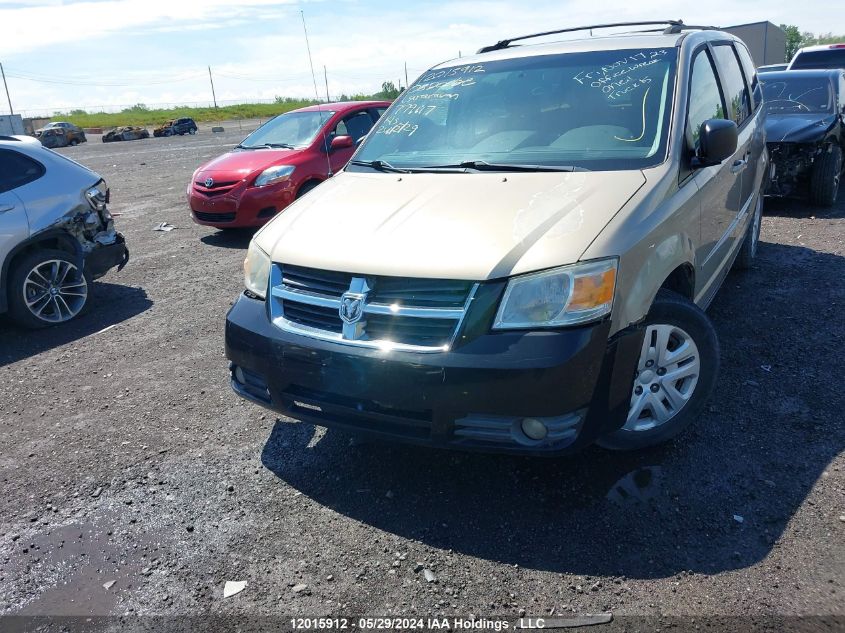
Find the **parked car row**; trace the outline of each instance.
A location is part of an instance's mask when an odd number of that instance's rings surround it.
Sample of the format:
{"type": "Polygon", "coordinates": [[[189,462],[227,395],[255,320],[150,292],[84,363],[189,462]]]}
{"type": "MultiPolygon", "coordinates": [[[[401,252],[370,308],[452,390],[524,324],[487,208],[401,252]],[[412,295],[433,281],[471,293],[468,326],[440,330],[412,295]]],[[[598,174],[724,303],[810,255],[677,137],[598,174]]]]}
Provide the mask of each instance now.
{"type": "MultiPolygon", "coordinates": [[[[87,141],[86,133],[79,126],[66,122],[52,122],[35,132],[35,135],[45,147],[54,148],[78,145],[87,141]]],[[[188,116],[183,118],[173,119],[155,128],[152,134],[156,137],[191,134],[195,134],[198,128],[194,120],[188,116]]],[[[140,126],[119,126],[106,131],[102,134],[102,142],[128,141],[149,138],[150,134],[146,127],[140,126]]]]}

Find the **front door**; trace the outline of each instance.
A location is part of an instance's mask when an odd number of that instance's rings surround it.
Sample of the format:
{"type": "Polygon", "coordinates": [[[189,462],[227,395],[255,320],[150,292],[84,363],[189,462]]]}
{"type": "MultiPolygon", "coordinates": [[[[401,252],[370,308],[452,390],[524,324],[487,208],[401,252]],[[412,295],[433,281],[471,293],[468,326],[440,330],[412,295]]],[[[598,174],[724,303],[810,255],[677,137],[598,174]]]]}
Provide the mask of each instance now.
{"type": "Polygon", "coordinates": [[[358,111],[346,116],[338,123],[333,132],[329,137],[329,144],[331,139],[337,136],[351,136],[353,141],[353,147],[345,148],[330,151],[330,160],[332,172],[336,173],[344,167],[351,157],[357,146],[358,141],[370,131],[374,123],[372,118],[367,110],[358,111]]]}
{"type": "MultiPolygon", "coordinates": [[[[742,159],[744,149],[738,148],[735,154],[718,165],[698,169],[693,179],[700,192],[701,207],[700,216],[700,239],[696,253],[697,277],[705,282],[697,288],[697,295],[704,295],[716,280],[715,276],[730,247],[727,237],[731,224],[740,211],[742,194],[742,170],[735,164],[742,159]]],[[[703,46],[693,57],[686,131],[687,143],[691,152],[696,152],[700,145],[699,132],[701,124],[708,119],[726,118],[727,107],[709,49],[703,46]]]]}

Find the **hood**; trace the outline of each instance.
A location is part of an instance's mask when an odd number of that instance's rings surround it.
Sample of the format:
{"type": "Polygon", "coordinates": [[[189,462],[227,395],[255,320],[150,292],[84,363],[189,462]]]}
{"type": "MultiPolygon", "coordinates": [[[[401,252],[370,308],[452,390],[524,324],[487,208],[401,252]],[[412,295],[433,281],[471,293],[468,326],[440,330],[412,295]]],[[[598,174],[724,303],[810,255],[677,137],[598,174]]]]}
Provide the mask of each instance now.
{"type": "Polygon", "coordinates": [[[796,142],[801,143],[821,140],[824,135],[834,124],[836,120],[836,115],[823,113],[817,114],[803,113],[805,114],[795,113],[791,114],[768,114],[765,126],[767,137],[767,142],[771,143],[784,142],[796,142]]]}
{"type": "Polygon", "coordinates": [[[492,279],[575,262],[610,220],[646,180],[640,170],[611,172],[537,173],[382,174],[341,172],[277,216],[255,238],[259,246],[276,261],[329,270],[368,274],[472,280],[492,279]]]}
{"type": "Polygon", "coordinates": [[[241,178],[255,171],[264,169],[275,164],[282,164],[287,160],[292,159],[300,154],[302,150],[274,149],[261,149],[257,150],[235,150],[222,155],[203,165],[198,171],[198,175],[208,173],[214,174],[218,173],[238,174],[241,178]]]}

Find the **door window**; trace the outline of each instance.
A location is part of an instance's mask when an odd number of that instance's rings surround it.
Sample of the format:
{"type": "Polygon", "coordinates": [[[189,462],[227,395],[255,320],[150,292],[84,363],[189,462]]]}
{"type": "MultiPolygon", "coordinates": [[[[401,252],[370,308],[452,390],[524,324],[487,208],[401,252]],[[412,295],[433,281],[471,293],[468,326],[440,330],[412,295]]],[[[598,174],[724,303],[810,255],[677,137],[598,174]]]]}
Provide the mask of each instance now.
{"type": "Polygon", "coordinates": [[[686,132],[688,149],[697,151],[699,147],[700,124],[709,119],[726,119],[724,103],[709,54],[706,50],[700,50],[693,59],[686,132]]]}
{"type": "Polygon", "coordinates": [[[42,165],[18,152],[10,150],[0,150],[0,193],[6,192],[34,181],[41,177],[44,173],[44,169],[42,165]]]}
{"type": "Polygon", "coordinates": [[[373,125],[372,119],[367,111],[362,111],[345,118],[338,126],[337,134],[341,136],[340,126],[344,125],[347,135],[352,136],[353,141],[357,142],[361,138],[369,132],[373,125]]]}
{"type": "Polygon", "coordinates": [[[739,126],[751,115],[751,105],[748,90],[735,52],[731,44],[718,44],[713,47],[714,53],[723,83],[722,84],[728,106],[728,111],[731,119],[739,126]]]}

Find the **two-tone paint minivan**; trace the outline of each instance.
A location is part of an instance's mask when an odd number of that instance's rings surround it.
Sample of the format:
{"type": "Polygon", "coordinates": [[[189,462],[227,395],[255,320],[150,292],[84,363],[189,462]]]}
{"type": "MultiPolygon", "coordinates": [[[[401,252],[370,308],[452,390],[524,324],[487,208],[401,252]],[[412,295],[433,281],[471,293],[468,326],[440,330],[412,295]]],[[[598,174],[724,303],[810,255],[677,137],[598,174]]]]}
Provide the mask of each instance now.
{"type": "Polygon", "coordinates": [[[518,453],[563,454],[596,442],[613,450],[646,447],[675,437],[700,414],[713,388],[719,368],[719,341],[705,310],[732,266],[749,267],[757,249],[767,158],[761,97],[753,62],[743,42],[726,32],[671,23],[644,23],[642,32],[534,45],[511,45],[532,36],[502,41],[474,55],[435,66],[404,91],[368,135],[344,170],[266,225],[251,241],[245,263],[245,290],[226,317],[226,347],[233,389],[244,397],[296,419],[428,445],[518,453]]]}

